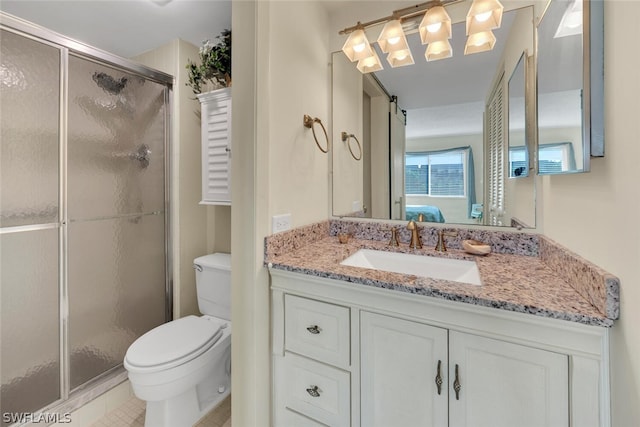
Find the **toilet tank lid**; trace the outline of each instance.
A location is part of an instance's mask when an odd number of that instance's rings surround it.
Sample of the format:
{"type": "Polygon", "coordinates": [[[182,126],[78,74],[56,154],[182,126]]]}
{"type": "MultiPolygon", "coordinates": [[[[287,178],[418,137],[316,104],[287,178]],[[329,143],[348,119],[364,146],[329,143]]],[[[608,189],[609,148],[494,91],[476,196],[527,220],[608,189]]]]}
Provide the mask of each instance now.
{"type": "Polygon", "coordinates": [[[199,257],[194,260],[194,264],[203,267],[226,270],[230,270],[231,266],[231,254],[225,253],[215,253],[199,257]]]}

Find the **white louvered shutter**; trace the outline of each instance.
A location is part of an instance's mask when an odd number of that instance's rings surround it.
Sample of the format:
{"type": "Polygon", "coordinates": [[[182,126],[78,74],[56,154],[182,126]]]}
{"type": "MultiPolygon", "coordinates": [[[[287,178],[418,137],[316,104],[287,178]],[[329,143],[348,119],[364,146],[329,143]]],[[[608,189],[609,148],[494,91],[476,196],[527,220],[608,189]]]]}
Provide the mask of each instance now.
{"type": "Polygon", "coordinates": [[[487,139],[486,144],[487,148],[488,188],[488,206],[485,208],[489,215],[488,216],[489,225],[494,225],[499,226],[503,225],[503,219],[505,204],[505,151],[504,147],[505,143],[505,123],[504,116],[505,116],[503,99],[504,91],[503,79],[501,78],[494,90],[494,92],[487,106],[487,139]]]}
{"type": "Polygon", "coordinates": [[[220,205],[231,205],[231,147],[232,143],[231,132],[231,88],[226,88],[198,95],[201,105],[201,133],[202,155],[202,199],[201,204],[220,205]]]}

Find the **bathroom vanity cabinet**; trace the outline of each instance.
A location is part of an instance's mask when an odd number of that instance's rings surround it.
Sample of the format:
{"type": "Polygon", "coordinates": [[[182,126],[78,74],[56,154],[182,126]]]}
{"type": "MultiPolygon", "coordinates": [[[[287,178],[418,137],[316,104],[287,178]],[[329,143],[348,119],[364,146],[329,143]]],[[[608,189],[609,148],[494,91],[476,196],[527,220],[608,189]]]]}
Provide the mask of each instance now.
{"type": "Polygon", "coordinates": [[[273,316],[273,426],[361,426],[365,427],[440,426],[609,426],[608,329],[520,313],[450,301],[275,269],[271,269],[273,316]]]}

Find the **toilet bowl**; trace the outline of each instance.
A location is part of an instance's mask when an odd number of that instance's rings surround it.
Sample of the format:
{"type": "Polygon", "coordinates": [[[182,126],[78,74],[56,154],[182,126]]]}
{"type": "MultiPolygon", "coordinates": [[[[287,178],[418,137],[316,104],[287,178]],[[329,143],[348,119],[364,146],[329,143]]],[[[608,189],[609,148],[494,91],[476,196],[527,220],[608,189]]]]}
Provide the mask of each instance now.
{"type": "Polygon", "coordinates": [[[198,302],[202,316],[187,316],[158,326],[137,339],[129,348],[125,356],[124,362],[134,394],[146,402],[145,427],[190,427],[229,395],[231,387],[231,365],[230,278],[230,256],[226,254],[213,254],[195,259],[198,302]]]}

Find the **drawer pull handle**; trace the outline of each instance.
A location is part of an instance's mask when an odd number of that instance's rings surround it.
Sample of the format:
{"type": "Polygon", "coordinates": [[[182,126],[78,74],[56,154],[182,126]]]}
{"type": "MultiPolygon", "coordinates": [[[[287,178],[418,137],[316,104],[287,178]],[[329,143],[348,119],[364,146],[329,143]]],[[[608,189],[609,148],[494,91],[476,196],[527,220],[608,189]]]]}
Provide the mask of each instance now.
{"type": "Polygon", "coordinates": [[[320,393],[318,388],[319,387],[314,385],[309,388],[306,389],[307,393],[313,397],[319,397],[320,395],[320,393]]]}
{"type": "Polygon", "coordinates": [[[438,395],[440,395],[442,390],[442,386],[443,382],[441,374],[441,360],[438,360],[437,369],[437,374],[435,378],[435,382],[437,387],[437,391],[438,395]]]}
{"type": "Polygon", "coordinates": [[[459,367],[457,363],[455,366],[455,379],[453,385],[453,387],[455,391],[456,396],[456,400],[459,400],[459,393],[461,389],[461,385],[459,379],[459,367]]]}
{"type": "Polygon", "coordinates": [[[318,334],[320,333],[320,329],[317,324],[306,328],[311,334],[318,334]]]}

